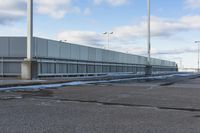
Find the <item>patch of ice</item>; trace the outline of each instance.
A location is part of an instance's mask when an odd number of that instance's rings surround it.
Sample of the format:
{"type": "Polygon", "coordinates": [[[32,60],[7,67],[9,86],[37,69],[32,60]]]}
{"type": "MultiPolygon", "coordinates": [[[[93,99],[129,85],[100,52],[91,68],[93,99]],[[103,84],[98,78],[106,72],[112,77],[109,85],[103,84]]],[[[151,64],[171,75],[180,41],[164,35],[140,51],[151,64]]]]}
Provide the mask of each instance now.
{"type": "Polygon", "coordinates": [[[123,79],[106,80],[96,81],[80,81],[64,83],[56,84],[41,85],[25,86],[12,87],[4,88],[0,88],[0,91],[19,90],[28,90],[45,89],[58,88],[66,86],[77,86],[87,84],[103,83],[116,82],[126,81],[137,80],[149,80],[147,79],[155,80],[164,79],[176,76],[190,76],[194,74],[192,73],[182,73],[180,74],[175,74],[159,76],[143,77],[139,77],[123,79]]]}

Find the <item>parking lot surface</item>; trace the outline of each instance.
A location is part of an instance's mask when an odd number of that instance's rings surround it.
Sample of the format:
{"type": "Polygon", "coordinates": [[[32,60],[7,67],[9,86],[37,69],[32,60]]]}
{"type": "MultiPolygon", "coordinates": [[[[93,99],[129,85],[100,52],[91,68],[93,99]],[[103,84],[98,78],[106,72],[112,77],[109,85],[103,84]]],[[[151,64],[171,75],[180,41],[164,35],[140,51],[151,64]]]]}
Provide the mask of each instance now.
{"type": "Polygon", "coordinates": [[[124,82],[87,84],[79,86],[69,86],[56,89],[37,90],[9,91],[0,92],[0,131],[3,133],[78,133],[200,133],[200,78],[189,78],[191,79],[181,80],[177,82],[169,84],[163,84],[165,83],[172,82],[172,79],[165,80],[124,82]]]}

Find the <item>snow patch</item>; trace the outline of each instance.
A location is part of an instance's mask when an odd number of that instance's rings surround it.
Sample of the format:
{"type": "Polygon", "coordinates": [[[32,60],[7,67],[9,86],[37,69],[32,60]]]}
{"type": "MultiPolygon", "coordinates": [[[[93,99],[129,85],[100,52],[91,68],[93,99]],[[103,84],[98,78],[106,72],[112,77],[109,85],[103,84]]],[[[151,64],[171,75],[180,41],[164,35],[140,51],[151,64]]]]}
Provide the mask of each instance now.
{"type": "Polygon", "coordinates": [[[175,76],[179,77],[182,76],[180,77],[185,77],[195,75],[192,73],[182,73],[180,74],[163,75],[161,76],[143,77],[138,77],[134,78],[120,79],[109,80],[93,81],[80,81],[64,83],[56,84],[40,85],[26,86],[10,87],[4,88],[0,88],[0,91],[4,91],[19,90],[28,90],[45,89],[58,88],[66,86],[78,86],[88,84],[106,83],[119,82],[123,81],[140,80],[160,80],[173,77],[175,76]]]}

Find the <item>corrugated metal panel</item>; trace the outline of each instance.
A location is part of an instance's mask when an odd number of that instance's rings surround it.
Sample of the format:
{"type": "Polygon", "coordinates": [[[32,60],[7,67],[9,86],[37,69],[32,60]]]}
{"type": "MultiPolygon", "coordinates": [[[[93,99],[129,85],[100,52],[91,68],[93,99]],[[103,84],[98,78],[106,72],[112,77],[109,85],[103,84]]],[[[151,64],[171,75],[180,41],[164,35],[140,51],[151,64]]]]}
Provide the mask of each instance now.
{"type": "Polygon", "coordinates": [[[102,67],[102,71],[103,73],[107,73],[110,72],[110,67],[106,65],[103,65],[102,67]]]}
{"type": "Polygon", "coordinates": [[[50,41],[49,39],[48,44],[48,57],[57,58],[61,57],[60,56],[60,42],[54,41],[50,41]]]}
{"type": "Polygon", "coordinates": [[[142,57],[142,64],[145,65],[147,64],[147,58],[146,57],[142,57]]]}
{"type": "Polygon", "coordinates": [[[79,46],[80,50],[80,60],[88,60],[89,55],[88,54],[88,47],[83,46],[79,46]]]}
{"type": "Polygon", "coordinates": [[[119,53],[118,52],[114,52],[114,58],[113,62],[118,63],[119,61],[119,53]]]}
{"type": "Polygon", "coordinates": [[[8,73],[13,74],[17,74],[21,73],[21,63],[17,63],[13,62],[14,63],[4,63],[4,73],[10,74],[8,73]]]}
{"type": "Polygon", "coordinates": [[[70,44],[70,59],[79,60],[80,54],[79,56],[80,51],[80,47],[78,45],[70,44]]]}
{"type": "Polygon", "coordinates": [[[114,62],[114,61],[115,57],[114,59],[115,53],[112,51],[108,51],[109,53],[109,62],[114,62]]]}
{"type": "Polygon", "coordinates": [[[123,72],[123,67],[121,66],[117,66],[117,72],[123,72]]]}
{"type": "Polygon", "coordinates": [[[87,73],[95,73],[95,65],[87,65],[87,73]]]}
{"type": "Polygon", "coordinates": [[[110,69],[110,72],[117,72],[117,66],[116,65],[112,65],[110,69]]]}
{"type": "Polygon", "coordinates": [[[26,38],[13,37],[9,39],[10,43],[10,50],[9,52],[11,57],[26,57],[26,48],[27,50],[26,43],[26,38]]]}
{"type": "Polygon", "coordinates": [[[78,67],[78,73],[87,73],[87,66],[84,64],[79,64],[78,67]]]}
{"type": "Polygon", "coordinates": [[[68,67],[68,73],[78,73],[78,65],[76,64],[69,64],[68,67]]]}
{"type": "Polygon", "coordinates": [[[123,66],[123,72],[127,72],[128,71],[128,67],[127,66],[123,66]]]}
{"type": "Polygon", "coordinates": [[[96,61],[96,49],[94,48],[90,48],[89,46],[88,51],[89,51],[88,55],[90,55],[88,57],[89,61],[96,61]]]}
{"type": "Polygon", "coordinates": [[[5,57],[9,57],[9,38],[5,37],[0,37],[0,56],[5,57]]]}
{"type": "Polygon", "coordinates": [[[102,73],[102,68],[103,70],[102,65],[95,65],[95,72],[98,73],[102,73]]]}
{"type": "Polygon", "coordinates": [[[128,72],[133,72],[133,67],[131,66],[128,67],[128,72]]]}
{"type": "Polygon", "coordinates": [[[127,62],[128,64],[132,63],[132,55],[128,54],[127,59],[128,57],[127,62]]]}
{"type": "Polygon", "coordinates": [[[101,62],[103,61],[103,56],[102,53],[103,55],[103,50],[99,49],[96,49],[96,61],[101,62]]]}
{"type": "Polygon", "coordinates": [[[121,53],[119,53],[119,62],[118,63],[120,63],[120,62],[123,63],[123,54],[121,53]]]}
{"type": "Polygon", "coordinates": [[[45,39],[36,38],[36,42],[35,40],[36,46],[36,57],[48,57],[48,41],[45,39]]]}
{"type": "Polygon", "coordinates": [[[103,50],[103,62],[109,62],[109,55],[108,50],[103,50]]]}
{"type": "Polygon", "coordinates": [[[60,57],[64,59],[70,59],[70,44],[64,43],[59,44],[61,45],[60,48],[60,53],[61,51],[60,56],[60,57]]]}
{"type": "Polygon", "coordinates": [[[122,56],[123,60],[122,63],[127,63],[127,54],[123,53],[122,56]]]}
{"type": "Polygon", "coordinates": [[[132,55],[131,58],[131,64],[135,64],[136,60],[136,56],[134,55],[132,55]]]}
{"type": "Polygon", "coordinates": [[[60,74],[65,73],[69,72],[67,71],[68,69],[66,68],[68,68],[67,64],[59,64],[59,62],[56,66],[56,72],[58,73],[62,73],[60,74]]]}

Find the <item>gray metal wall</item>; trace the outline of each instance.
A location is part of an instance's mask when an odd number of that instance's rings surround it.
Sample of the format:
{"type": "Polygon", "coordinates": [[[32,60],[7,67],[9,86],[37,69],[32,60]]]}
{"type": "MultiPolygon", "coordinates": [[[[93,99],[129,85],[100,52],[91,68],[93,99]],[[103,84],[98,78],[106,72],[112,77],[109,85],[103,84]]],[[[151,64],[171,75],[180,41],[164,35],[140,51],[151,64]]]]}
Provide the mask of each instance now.
{"type": "MultiPolygon", "coordinates": [[[[120,72],[132,72],[137,73],[144,72],[146,63],[147,65],[147,58],[142,56],[135,55],[122,53],[113,51],[95,48],[78,45],[74,44],[70,44],[57,41],[50,40],[39,38],[34,38],[33,46],[32,47],[33,51],[32,51],[34,58],[38,59],[39,73],[45,75],[58,74],[62,75],[66,74],[97,73],[120,72]]],[[[0,73],[6,75],[16,75],[21,73],[21,68],[20,64],[22,60],[26,57],[26,37],[0,37],[0,73]]],[[[155,71],[171,71],[176,70],[176,63],[168,61],[156,59],[151,58],[151,65],[153,65],[155,71]]]]}
{"type": "MultiPolygon", "coordinates": [[[[37,49],[32,53],[35,53],[34,57],[46,58],[50,58],[78,60],[87,61],[104,62],[117,63],[136,64],[140,64],[144,65],[147,64],[147,58],[142,56],[135,55],[122,53],[113,51],[95,48],[78,45],[74,44],[70,44],[61,42],[43,39],[39,38],[35,38],[35,44],[37,49]]],[[[176,66],[176,64],[177,63],[168,61],[157,59],[151,59],[151,63],[152,65],[171,66],[176,66]]]]}

